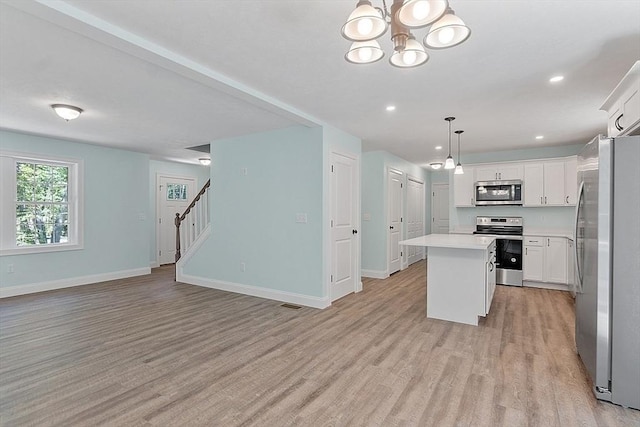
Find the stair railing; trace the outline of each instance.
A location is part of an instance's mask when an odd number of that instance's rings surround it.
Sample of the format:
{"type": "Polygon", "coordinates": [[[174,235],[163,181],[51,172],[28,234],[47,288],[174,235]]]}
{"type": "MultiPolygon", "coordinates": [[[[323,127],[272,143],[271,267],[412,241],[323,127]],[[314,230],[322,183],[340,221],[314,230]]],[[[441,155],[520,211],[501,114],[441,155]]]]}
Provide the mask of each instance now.
{"type": "Polygon", "coordinates": [[[209,206],[208,193],[209,195],[210,180],[208,180],[187,208],[182,214],[177,213],[174,221],[176,228],[176,242],[175,263],[181,258],[181,248],[186,252],[210,223],[209,206]],[[184,222],[185,228],[181,234],[181,227],[184,222]]]}

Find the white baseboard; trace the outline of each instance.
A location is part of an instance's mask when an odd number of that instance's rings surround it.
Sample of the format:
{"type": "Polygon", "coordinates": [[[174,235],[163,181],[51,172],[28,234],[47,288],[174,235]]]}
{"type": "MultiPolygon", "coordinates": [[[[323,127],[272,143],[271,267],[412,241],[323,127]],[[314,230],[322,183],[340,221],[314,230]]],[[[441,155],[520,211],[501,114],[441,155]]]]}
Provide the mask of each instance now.
{"type": "Polygon", "coordinates": [[[180,282],[209,288],[231,292],[284,302],[293,304],[322,309],[331,306],[329,297],[317,297],[266,288],[230,282],[221,281],[200,277],[183,274],[180,267],[177,271],[177,281],[180,282]]]}
{"type": "Polygon", "coordinates": [[[150,264],[150,268],[155,268],[159,267],[159,263],[156,261],[151,261],[150,264]]]}
{"type": "Polygon", "coordinates": [[[151,269],[148,267],[141,268],[84,276],[61,279],[31,284],[14,286],[4,288],[0,288],[0,298],[4,298],[46,291],[91,284],[107,281],[120,279],[149,274],[151,273],[151,269]]]}
{"type": "Polygon", "coordinates": [[[565,284],[548,283],[528,281],[523,281],[523,286],[525,287],[529,287],[545,289],[565,291],[569,291],[569,286],[565,284]]]}
{"type": "Polygon", "coordinates": [[[389,275],[386,270],[384,271],[373,270],[369,270],[363,269],[360,274],[364,277],[378,279],[385,279],[389,277],[389,275]]]}

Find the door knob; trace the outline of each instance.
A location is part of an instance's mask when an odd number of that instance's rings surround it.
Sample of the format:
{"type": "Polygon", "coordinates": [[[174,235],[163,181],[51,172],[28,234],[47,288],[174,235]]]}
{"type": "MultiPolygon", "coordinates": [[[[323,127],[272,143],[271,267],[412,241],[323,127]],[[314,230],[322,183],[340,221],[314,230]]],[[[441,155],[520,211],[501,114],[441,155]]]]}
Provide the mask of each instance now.
{"type": "Polygon", "coordinates": [[[356,234],[359,232],[355,229],[353,229],[352,232],[352,234],[356,234]]]}
{"type": "Polygon", "coordinates": [[[390,229],[394,229],[394,227],[392,226],[390,226],[390,229]]]}

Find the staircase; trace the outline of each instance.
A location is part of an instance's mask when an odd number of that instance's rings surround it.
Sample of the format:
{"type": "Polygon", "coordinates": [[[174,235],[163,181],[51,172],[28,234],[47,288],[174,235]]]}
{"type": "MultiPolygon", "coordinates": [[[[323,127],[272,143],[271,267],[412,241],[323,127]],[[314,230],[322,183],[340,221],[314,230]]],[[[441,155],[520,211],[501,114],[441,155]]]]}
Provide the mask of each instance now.
{"type": "Polygon", "coordinates": [[[187,253],[192,246],[204,232],[210,224],[209,203],[209,194],[210,180],[208,180],[187,208],[182,214],[177,213],[174,221],[176,228],[176,249],[175,258],[176,264],[182,256],[182,253],[187,253]]]}

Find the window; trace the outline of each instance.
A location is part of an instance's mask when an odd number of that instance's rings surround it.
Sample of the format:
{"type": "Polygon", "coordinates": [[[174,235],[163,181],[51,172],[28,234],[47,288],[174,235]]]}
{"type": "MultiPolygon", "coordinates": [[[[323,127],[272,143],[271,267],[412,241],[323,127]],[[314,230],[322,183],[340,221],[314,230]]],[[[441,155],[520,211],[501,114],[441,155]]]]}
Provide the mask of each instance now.
{"type": "Polygon", "coordinates": [[[29,155],[2,152],[0,154],[2,201],[0,212],[0,229],[2,233],[0,250],[3,255],[78,249],[82,248],[82,234],[81,183],[82,163],[76,160],[36,157],[29,155]]]}
{"type": "Polygon", "coordinates": [[[180,184],[168,183],[167,186],[167,200],[188,200],[187,189],[187,184],[180,184]]]}

